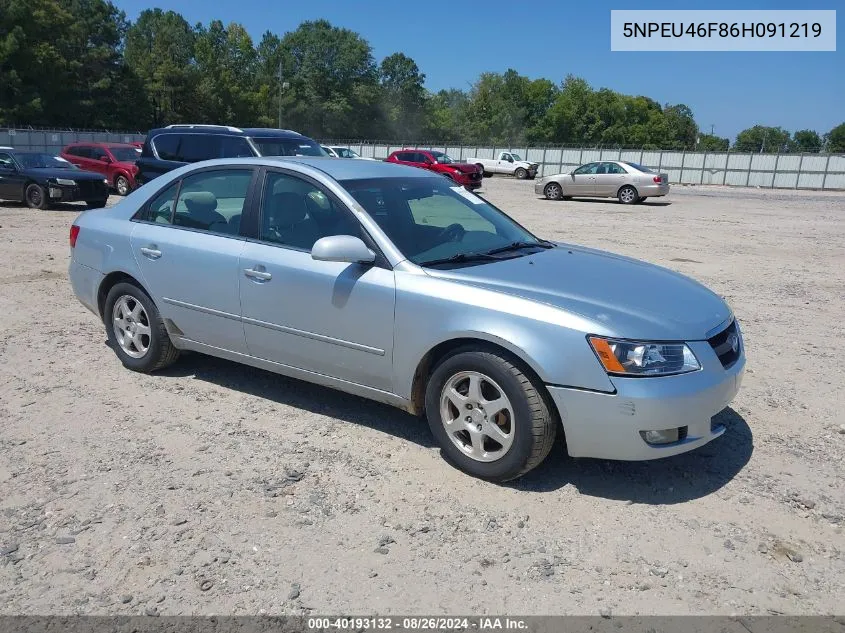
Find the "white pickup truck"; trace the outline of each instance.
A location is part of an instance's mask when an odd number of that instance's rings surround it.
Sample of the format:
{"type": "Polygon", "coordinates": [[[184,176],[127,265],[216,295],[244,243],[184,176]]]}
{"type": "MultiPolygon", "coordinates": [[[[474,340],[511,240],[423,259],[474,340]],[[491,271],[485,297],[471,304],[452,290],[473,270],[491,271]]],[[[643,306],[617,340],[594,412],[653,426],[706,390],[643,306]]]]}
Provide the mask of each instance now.
{"type": "Polygon", "coordinates": [[[463,159],[468,163],[477,165],[484,172],[484,176],[489,176],[493,174],[502,174],[511,175],[519,179],[535,178],[539,164],[523,160],[520,155],[509,151],[503,151],[499,153],[497,158],[492,159],[488,159],[476,157],[470,157],[463,159]]]}

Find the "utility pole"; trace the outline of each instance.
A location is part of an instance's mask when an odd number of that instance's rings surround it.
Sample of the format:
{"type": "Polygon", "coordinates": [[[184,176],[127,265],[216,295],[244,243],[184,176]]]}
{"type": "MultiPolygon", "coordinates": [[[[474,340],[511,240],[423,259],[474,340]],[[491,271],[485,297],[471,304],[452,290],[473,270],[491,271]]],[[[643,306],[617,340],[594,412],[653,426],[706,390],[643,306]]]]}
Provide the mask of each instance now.
{"type": "Polygon", "coordinates": [[[710,123],[711,131],[710,135],[713,136],[714,134],[714,124],[710,123]]]}
{"type": "Polygon", "coordinates": [[[279,66],[278,76],[279,82],[279,90],[278,113],[278,128],[281,129],[282,127],[282,99],[283,91],[289,87],[289,82],[283,81],[282,66],[282,62],[280,59],[279,66]]]}

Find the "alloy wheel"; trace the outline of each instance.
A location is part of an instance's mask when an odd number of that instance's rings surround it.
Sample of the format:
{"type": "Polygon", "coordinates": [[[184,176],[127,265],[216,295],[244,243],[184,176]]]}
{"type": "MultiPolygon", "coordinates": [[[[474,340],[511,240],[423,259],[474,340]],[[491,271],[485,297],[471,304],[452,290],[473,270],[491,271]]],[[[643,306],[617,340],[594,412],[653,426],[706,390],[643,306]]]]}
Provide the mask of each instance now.
{"type": "Polygon", "coordinates": [[[145,309],[138,299],[130,295],[123,295],[115,302],[112,313],[114,333],[117,341],[123,352],[133,358],[142,358],[148,352],[151,342],[151,330],[149,318],[145,309]]]}
{"type": "Polygon", "coordinates": [[[440,405],[440,418],[449,438],[467,457],[480,462],[493,462],[505,456],[513,443],[515,428],[515,418],[513,406],[502,388],[491,378],[479,372],[473,371],[463,371],[455,374],[447,380],[441,392],[440,405]]]}

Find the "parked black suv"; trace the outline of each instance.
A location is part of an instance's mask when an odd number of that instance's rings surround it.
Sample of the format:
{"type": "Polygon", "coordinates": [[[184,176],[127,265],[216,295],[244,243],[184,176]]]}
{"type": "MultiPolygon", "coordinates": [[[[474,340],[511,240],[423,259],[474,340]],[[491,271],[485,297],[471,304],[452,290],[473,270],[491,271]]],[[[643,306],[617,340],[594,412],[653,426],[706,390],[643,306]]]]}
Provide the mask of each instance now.
{"type": "Polygon", "coordinates": [[[313,140],[294,131],[269,128],[238,128],[229,126],[181,124],[150,130],[143,145],[141,156],[136,162],[139,172],[136,177],[140,185],[162,174],[187,164],[217,158],[264,156],[327,156],[326,152],[313,140]]]}

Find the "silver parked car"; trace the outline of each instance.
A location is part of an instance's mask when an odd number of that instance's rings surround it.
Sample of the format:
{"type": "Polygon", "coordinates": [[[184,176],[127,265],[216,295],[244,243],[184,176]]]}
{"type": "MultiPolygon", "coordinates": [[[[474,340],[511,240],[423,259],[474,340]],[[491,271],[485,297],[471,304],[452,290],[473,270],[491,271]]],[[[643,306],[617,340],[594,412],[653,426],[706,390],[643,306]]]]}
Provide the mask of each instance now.
{"type": "Polygon", "coordinates": [[[713,419],[737,394],[745,365],[742,335],[730,309],[720,297],[694,281],[670,270],[597,250],[542,240],[481,198],[437,175],[391,163],[308,157],[210,160],[179,168],[141,187],[110,209],[83,212],[70,227],[70,281],[80,302],[103,320],[113,349],[126,368],[149,373],[175,362],[181,350],[201,352],[349,392],[427,416],[431,431],[452,463],[476,476],[495,481],[510,480],[537,466],[550,451],[557,433],[564,432],[569,455],[640,461],[677,454],[702,446],[726,431],[713,419]]]}
{"type": "Polygon", "coordinates": [[[543,177],[535,183],[535,193],[552,200],[566,200],[576,197],[617,197],[622,204],[634,204],[645,200],[649,197],[665,196],[669,193],[670,187],[667,173],[657,173],[646,167],[635,163],[623,161],[600,161],[585,164],[569,172],[543,177]]]}

